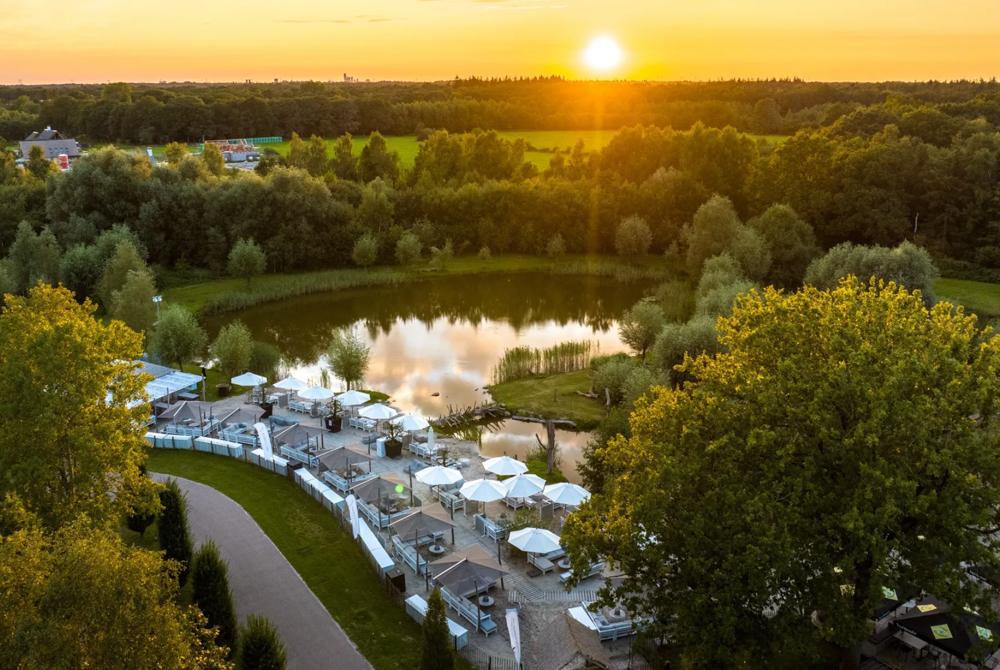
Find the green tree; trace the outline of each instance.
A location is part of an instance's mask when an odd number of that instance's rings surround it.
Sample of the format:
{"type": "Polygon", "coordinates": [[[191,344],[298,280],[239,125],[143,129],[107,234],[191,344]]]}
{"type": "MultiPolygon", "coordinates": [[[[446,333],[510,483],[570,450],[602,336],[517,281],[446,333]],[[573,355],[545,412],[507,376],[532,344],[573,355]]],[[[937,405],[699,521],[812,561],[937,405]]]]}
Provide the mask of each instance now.
{"type": "Polygon", "coordinates": [[[686,361],[681,368],[691,377],[683,387],[658,389],[631,414],[631,437],[614,439],[598,453],[609,469],[604,491],[568,519],[562,536],[575,566],[583,567],[598,556],[610,556],[625,576],[620,585],[609,585],[601,595],[649,618],[650,634],[667,634],[691,666],[770,666],[795,652],[814,657],[821,640],[841,647],[846,667],[856,666],[861,642],[869,636],[871,616],[886,589],[912,583],[944,600],[994,616],[989,594],[966,577],[966,566],[1000,567],[996,529],[1000,515],[1000,451],[994,424],[1000,399],[1000,339],[977,328],[976,319],[945,303],[928,309],[919,296],[894,285],[848,279],[829,292],[810,287],[789,295],[770,288],[744,296],[730,315],[717,320],[721,353],[686,361]]]}
{"type": "Polygon", "coordinates": [[[792,289],[800,286],[809,262],[820,252],[812,226],[801,218],[790,206],[777,204],[770,207],[761,215],[750,220],[749,225],[759,232],[766,241],[772,261],[770,270],[766,276],[767,280],[780,287],[792,289]]]}
{"type": "Polygon", "coordinates": [[[8,260],[18,292],[24,292],[39,282],[54,283],[59,278],[60,248],[55,237],[47,227],[36,235],[29,222],[23,221],[18,225],[15,238],[9,250],[8,260]]]}
{"type": "Polygon", "coordinates": [[[447,269],[448,263],[452,260],[454,253],[452,241],[448,239],[443,247],[431,247],[430,252],[431,256],[430,267],[437,271],[443,271],[447,269]]]}
{"type": "Polygon", "coordinates": [[[380,178],[376,178],[364,188],[361,201],[356,209],[355,218],[358,223],[369,231],[381,233],[388,229],[394,221],[395,208],[392,199],[392,188],[380,178]]]}
{"type": "Polygon", "coordinates": [[[209,173],[215,176],[222,176],[225,171],[225,159],[220,148],[216,144],[205,143],[203,150],[202,159],[209,173]]]}
{"type": "Polygon", "coordinates": [[[166,558],[177,562],[178,567],[176,574],[178,582],[182,587],[186,582],[191,565],[193,549],[187,518],[187,509],[186,500],[176,481],[171,478],[161,490],[159,494],[160,509],[157,526],[159,546],[166,558]]]}
{"type": "Polygon", "coordinates": [[[88,297],[95,297],[95,290],[102,273],[102,264],[98,247],[94,245],[77,244],[66,251],[60,262],[59,275],[62,282],[68,288],[81,300],[88,297]]]}
{"type": "Polygon", "coordinates": [[[210,347],[210,351],[226,380],[247,370],[249,366],[253,352],[253,338],[248,328],[240,321],[236,320],[222,327],[210,347]]]}
{"type": "Polygon", "coordinates": [[[334,332],[327,352],[330,368],[333,372],[347,384],[348,389],[357,388],[363,380],[369,361],[370,349],[364,342],[358,334],[353,331],[341,329],[334,332]]]}
{"type": "Polygon", "coordinates": [[[372,265],[376,261],[378,253],[378,242],[374,235],[370,233],[364,233],[355,243],[352,252],[352,259],[357,266],[366,268],[372,265]]]}
{"type": "Polygon", "coordinates": [[[175,166],[180,164],[184,159],[190,155],[187,144],[179,142],[169,142],[164,148],[164,155],[167,161],[175,166]]]}
{"type": "Polygon", "coordinates": [[[935,301],[934,283],[939,275],[936,267],[927,251],[907,241],[894,248],[875,246],[854,245],[848,242],[836,245],[825,254],[810,263],[805,274],[805,281],[819,288],[832,288],[844,277],[853,275],[865,281],[872,277],[895,282],[912,290],[920,290],[928,305],[935,301]]]}
{"type": "Polygon", "coordinates": [[[0,667],[32,669],[51,668],[101,668],[105,670],[133,670],[137,668],[161,668],[165,670],[232,670],[223,650],[217,647],[202,615],[195,608],[180,606],[175,563],[163,561],[156,553],[124,544],[114,531],[89,529],[85,524],[74,524],[51,535],[29,528],[12,533],[0,539],[0,607],[4,613],[0,620],[0,667]]]}
{"type": "Polygon", "coordinates": [[[390,152],[383,136],[378,131],[371,133],[368,141],[361,151],[358,167],[360,179],[366,183],[378,178],[394,183],[399,178],[399,155],[395,152],[390,152]]]}
{"type": "Polygon", "coordinates": [[[557,233],[549,240],[546,246],[546,255],[550,258],[560,258],[566,254],[566,248],[565,243],[561,234],[557,233]]]}
{"type": "Polygon", "coordinates": [[[262,248],[252,239],[239,239],[230,250],[227,261],[227,270],[231,277],[245,278],[247,288],[250,288],[253,277],[262,274],[266,267],[266,255],[262,248]]]}
{"type": "Polygon", "coordinates": [[[152,274],[147,271],[130,271],[122,288],[114,292],[111,305],[110,314],[113,318],[121,320],[134,330],[141,333],[145,333],[152,330],[156,317],[156,307],[153,301],[156,291],[152,274]]]}
{"type": "Polygon", "coordinates": [[[96,524],[115,523],[132,510],[155,509],[155,487],[140,471],[148,450],[141,430],[149,411],[143,402],[145,377],[134,374],[135,361],[142,352],[141,337],[116,320],[105,324],[94,318],[95,305],[87,301],[79,305],[67,289],[38,286],[25,297],[10,297],[0,314],[0,423],[4,428],[0,433],[0,499],[9,494],[18,496],[27,510],[37,516],[46,528],[57,528],[81,516],[96,524]]]}
{"type": "Polygon", "coordinates": [[[239,643],[239,649],[236,664],[237,670],[286,670],[286,655],[285,648],[277,632],[271,623],[264,617],[252,614],[247,617],[246,624],[240,628],[239,643]]]}
{"type": "Polygon", "coordinates": [[[350,180],[358,180],[358,160],[353,153],[353,141],[351,135],[345,133],[336,140],[333,147],[333,156],[331,160],[331,167],[334,173],[339,179],[350,180]]]}
{"type": "Polygon", "coordinates": [[[427,611],[422,626],[422,643],[421,670],[454,670],[455,662],[451,638],[447,623],[444,603],[439,589],[435,588],[427,599],[427,611]]]}
{"type": "Polygon", "coordinates": [[[45,155],[43,148],[38,145],[33,145],[30,150],[26,168],[29,173],[38,179],[45,180],[51,174],[57,173],[58,169],[53,161],[49,160],[45,155]]]}
{"type": "Polygon", "coordinates": [[[100,280],[97,287],[97,293],[105,310],[112,310],[114,303],[114,295],[123,288],[132,272],[143,273],[148,271],[148,267],[135,246],[129,240],[121,240],[116,245],[112,256],[107,260],[100,280]]]}
{"type": "Polygon", "coordinates": [[[422,249],[422,245],[419,238],[412,231],[405,231],[396,242],[395,256],[400,265],[407,266],[412,265],[420,259],[422,249]]]}
{"type": "Polygon", "coordinates": [[[195,553],[191,570],[192,592],[192,601],[205,614],[209,625],[220,628],[216,638],[217,645],[228,648],[230,657],[235,656],[237,636],[237,623],[231,590],[228,581],[228,567],[220,555],[217,547],[212,540],[207,540],[195,553]]]}
{"type": "Polygon", "coordinates": [[[207,334],[190,311],[178,304],[167,304],[162,311],[151,336],[151,347],[162,360],[175,364],[182,370],[185,362],[193,360],[204,352],[207,341],[207,334]]]}
{"type": "Polygon", "coordinates": [[[632,216],[622,220],[617,229],[615,237],[615,247],[619,256],[641,256],[647,254],[652,242],[652,234],[646,221],[640,217],[632,216]]]}
{"type": "Polygon", "coordinates": [[[249,369],[254,371],[259,374],[273,378],[281,360],[281,352],[273,345],[266,342],[254,341],[249,365],[249,369]]]}
{"type": "Polygon", "coordinates": [[[644,359],[647,351],[653,344],[657,336],[666,323],[666,317],[663,310],[656,302],[649,300],[642,300],[637,303],[623,315],[619,323],[619,335],[622,341],[644,359]]]}
{"type": "Polygon", "coordinates": [[[699,277],[704,261],[729,249],[731,242],[743,226],[730,200],[724,197],[716,195],[698,208],[690,225],[685,228],[684,236],[687,244],[686,261],[688,272],[691,277],[699,277]]]}

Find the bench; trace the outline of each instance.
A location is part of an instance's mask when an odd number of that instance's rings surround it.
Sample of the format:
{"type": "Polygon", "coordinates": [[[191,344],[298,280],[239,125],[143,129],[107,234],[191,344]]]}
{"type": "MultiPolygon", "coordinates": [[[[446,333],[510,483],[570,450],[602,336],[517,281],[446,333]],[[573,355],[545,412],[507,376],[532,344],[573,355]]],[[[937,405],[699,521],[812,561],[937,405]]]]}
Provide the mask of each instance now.
{"type": "MultiPolygon", "coordinates": [[[[580,576],[580,580],[585,580],[603,573],[605,566],[604,561],[599,561],[591,564],[586,573],[580,576]]],[[[560,580],[563,584],[567,582],[575,576],[571,568],[571,570],[560,573],[560,580]]]]}
{"type": "Polygon", "coordinates": [[[373,473],[367,473],[353,477],[350,482],[333,470],[327,470],[322,475],[322,479],[329,483],[336,489],[346,493],[352,487],[360,483],[378,476],[373,473]]]}
{"type": "MultiPolygon", "coordinates": [[[[418,623],[422,623],[428,608],[427,602],[420,595],[414,595],[406,599],[405,604],[405,608],[408,614],[418,623]]],[[[469,639],[468,630],[464,627],[449,618],[446,618],[447,623],[453,642],[455,650],[459,650],[468,645],[469,639]]]]}
{"type": "Polygon", "coordinates": [[[428,561],[420,557],[415,548],[405,543],[397,536],[392,537],[393,552],[401,561],[419,575],[425,574],[428,569],[428,561]]]}
{"type": "Polygon", "coordinates": [[[455,492],[442,491],[438,491],[438,497],[439,501],[443,507],[453,513],[459,510],[465,510],[466,500],[455,492]]]}
{"type": "Polygon", "coordinates": [[[490,614],[483,611],[469,601],[464,598],[458,597],[442,587],[440,592],[446,604],[454,609],[464,618],[474,625],[478,631],[483,633],[487,637],[497,630],[497,624],[493,622],[490,614]]]}
{"type": "Polygon", "coordinates": [[[487,517],[483,514],[476,514],[474,518],[475,522],[475,527],[484,535],[498,542],[506,537],[507,533],[507,527],[500,524],[487,517]]]}

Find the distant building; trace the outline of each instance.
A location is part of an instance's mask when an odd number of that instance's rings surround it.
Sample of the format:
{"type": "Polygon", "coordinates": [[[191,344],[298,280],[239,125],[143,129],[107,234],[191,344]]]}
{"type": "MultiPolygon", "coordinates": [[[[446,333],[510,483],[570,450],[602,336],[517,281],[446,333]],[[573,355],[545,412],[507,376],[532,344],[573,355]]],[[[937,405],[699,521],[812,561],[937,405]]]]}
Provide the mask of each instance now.
{"type": "Polygon", "coordinates": [[[72,159],[81,156],[80,144],[73,138],[64,138],[57,130],[47,127],[43,130],[33,132],[20,142],[20,150],[23,157],[27,159],[33,146],[41,146],[45,153],[45,157],[51,160],[55,159],[62,153],[72,159]]]}

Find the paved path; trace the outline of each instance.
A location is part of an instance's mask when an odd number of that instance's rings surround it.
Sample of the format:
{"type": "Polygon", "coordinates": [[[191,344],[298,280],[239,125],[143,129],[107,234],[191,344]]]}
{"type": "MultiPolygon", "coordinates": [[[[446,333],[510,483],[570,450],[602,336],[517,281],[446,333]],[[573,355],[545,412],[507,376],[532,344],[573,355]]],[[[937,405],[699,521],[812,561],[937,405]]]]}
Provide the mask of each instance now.
{"type": "MultiPolygon", "coordinates": [[[[275,625],[286,647],[289,670],[373,670],[371,666],[290,564],[247,512],[233,500],[211,487],[179,477],[174,477],[187,496],[190,529],[196,545],[209,538],[214,540],[229,567],[229,581],[234,597],[238,617],[242,623],[248,614],[262,614],[275,625]]],[[[167,476],[154,474],[155,480],[164,481],[167,476]]]]}

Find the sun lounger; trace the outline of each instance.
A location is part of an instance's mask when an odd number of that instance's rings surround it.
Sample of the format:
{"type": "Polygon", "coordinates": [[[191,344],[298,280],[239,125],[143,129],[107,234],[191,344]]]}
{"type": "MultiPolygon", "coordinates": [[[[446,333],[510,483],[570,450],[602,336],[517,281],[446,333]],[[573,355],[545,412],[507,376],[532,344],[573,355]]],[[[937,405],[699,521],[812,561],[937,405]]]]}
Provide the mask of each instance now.
{"type": "Polygon", "coordinates": [[[529,553],[527,556],[528,563],[538,569],[543,575],[555,569],[555,564],[541,555],[529,553]]]}
{"type": "MultiPolygon", "coordinates": [[[[591,565],[585,574],[580,577],[581,580],[585,580],[598,575],[602,574],[606,564],[602,561],[599,561],[592,564],[591,565]]],[[[560,582],[565,583],[574,577],[573,569],[560,573],[560,582]]]]}

